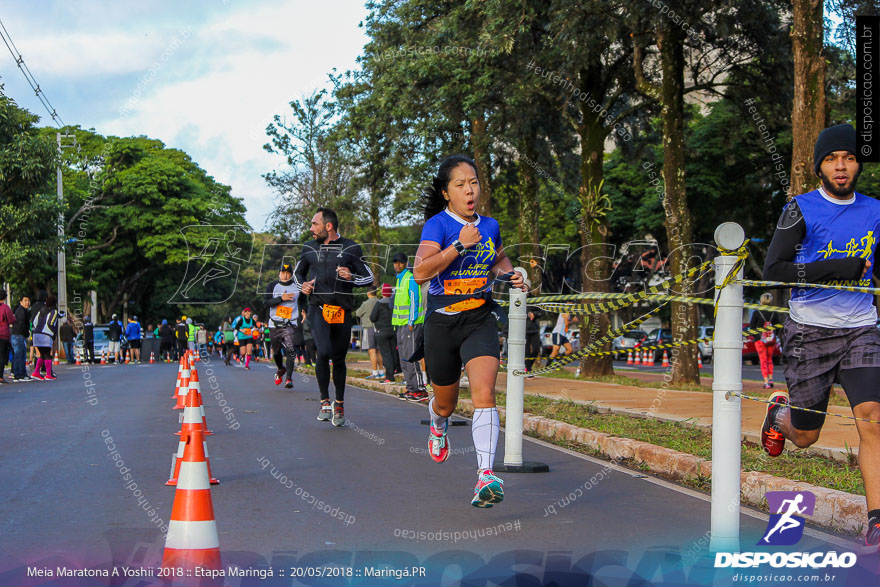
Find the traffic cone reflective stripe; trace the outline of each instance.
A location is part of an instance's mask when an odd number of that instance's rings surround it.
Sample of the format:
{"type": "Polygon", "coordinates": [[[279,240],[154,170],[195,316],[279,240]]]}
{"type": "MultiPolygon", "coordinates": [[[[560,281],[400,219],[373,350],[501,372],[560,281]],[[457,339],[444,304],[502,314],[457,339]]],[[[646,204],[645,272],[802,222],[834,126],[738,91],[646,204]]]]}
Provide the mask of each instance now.
{"type": "Polygon", "coordinates": [[[204,449],[204,439],[201,430],[195,430],[187,436],[170,522],[169,521],[162,566],[192,569],[199,567],[219,570],[221,566],[218,536],[211,497],[209,475],[204,449]]]}
{"type": "Polygon", "coordinates": [[[208,429],[206,420],[203,400],[200,391],[200,385],[197,371],[192,368],[192,374],[189,385],[190,389],[194,388],[197,395],[198,404],[202,420],[203,430],[206,436],[209,435],[213,435],[214,433],[208,429]]]}

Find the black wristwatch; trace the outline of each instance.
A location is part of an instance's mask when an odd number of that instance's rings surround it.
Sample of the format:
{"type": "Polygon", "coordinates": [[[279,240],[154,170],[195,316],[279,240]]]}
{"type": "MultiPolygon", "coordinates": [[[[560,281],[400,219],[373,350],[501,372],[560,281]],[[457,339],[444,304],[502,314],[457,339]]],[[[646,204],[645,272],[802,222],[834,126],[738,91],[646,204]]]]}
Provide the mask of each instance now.
{"type": "Polygon", "coordinates": [[[462,256],[466,254],[467,250],[464,246],[460,241],[460,240],[455,239],[452,243],[452,245],[456,250],[460,256],[462,256]]]}

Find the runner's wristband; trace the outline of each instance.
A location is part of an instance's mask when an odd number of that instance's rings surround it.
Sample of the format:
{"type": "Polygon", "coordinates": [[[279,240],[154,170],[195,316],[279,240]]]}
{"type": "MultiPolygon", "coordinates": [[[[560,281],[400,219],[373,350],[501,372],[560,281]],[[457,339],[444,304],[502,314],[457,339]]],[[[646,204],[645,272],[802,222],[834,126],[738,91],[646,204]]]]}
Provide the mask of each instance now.
{"type": "Polygon", "coordinates": [[[452,245],[456,250],[460,256],[462,256],[466,254],[467,250],[461,242],[461,241],[456,239],[452,243],[452,245]]]}

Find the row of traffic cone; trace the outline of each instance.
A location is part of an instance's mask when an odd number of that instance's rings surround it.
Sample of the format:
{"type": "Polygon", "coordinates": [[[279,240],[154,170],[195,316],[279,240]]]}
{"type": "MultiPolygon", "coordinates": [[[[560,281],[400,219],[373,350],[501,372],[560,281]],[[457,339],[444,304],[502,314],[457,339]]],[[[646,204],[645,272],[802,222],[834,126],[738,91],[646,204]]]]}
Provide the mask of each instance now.
{"type": "MultiPolygon", "coordinates": [[[[627,354],[627,365],[631,365],[654,366],[654,355],[653,351],[645,350],[635,352],[635,358],[634,358],[632,349],[627,354]]],[[[664,348],[662,359],[661,367],[666,368],[670,366],[668,354],[664,348]]],[[[697,355],[698,368],[702,369],[703,365],[700,351],[697,355]]]]}
{"type": "Polygon", "coordinates": [[[219,570],[221,566],[219,543],[210,490],[211,484],[219,484],[219,480],[213,477],[210,466],[205,436],[213,433],[208,430],[200,390],[198,373],[187,352],[180,361],[174,397],[177,401],[173,409],[182,409],[180,436],[171,475],[165,485],[176,486],[176,490],[163,558],[163,567],[190,569],[201,568],[219,570]]]}

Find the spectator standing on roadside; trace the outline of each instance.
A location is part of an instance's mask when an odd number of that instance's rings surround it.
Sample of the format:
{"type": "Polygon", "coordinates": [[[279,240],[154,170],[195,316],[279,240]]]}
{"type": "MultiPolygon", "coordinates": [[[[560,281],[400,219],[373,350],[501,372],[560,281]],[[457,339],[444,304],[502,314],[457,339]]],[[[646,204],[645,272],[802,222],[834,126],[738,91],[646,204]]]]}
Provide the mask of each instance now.
{"type": "Polygon", "coordinates": [[[3,378],[4,369],[8,360],[11,345],[11,329],[16,320],[15,316],[6,301],[7,294],[5,290],[0,290],[0,384],[6,384],[10,382],[3,378]]]}
{"type": "MultiPolygon", "coordinates": [[[[392,287],[386,283],[382,287],[378,300],[371,311],[370,319],[376,331],[376,340],[378,349],[382,356],[385,370],[384,384],[391,384],[395,382],[393,348],[396,343],[396,333],[392,324],[393,310],[391,306],[392,287]]],[[[399,399],[406,399],[406,392],[400,392],[399,399]]]]}
{"type": "Polygon", "coordinates": [[[175,334],[174,330],[168,322],[167,319],[163,319],[161,324],[158,329],[160,342],[159,354],[160,360],[171,361],[174,354],[175,340],[175,334]]]}
{"type": "MultiPolygon", "coordinates": [[[[108,325],[108,353],[112,355],[116,365],[120,364],[121,354],[121,343],[120,341],[123,330],[123,325],[117,318],[117,314],[113,314],[110,322],[108,325]]],[[[35,341],[34,345],[37,346],[35,341]]]]}
{"type": "Polygon", "coordinates": [[[13,353],[13,358],[12,369],[14,382],[27,382],[32,380],[27,372],[27,341],[30,335],[31,313],[29,309],[31,305],[30,297],[26,295],[21,296],[20,301],[13,312],[15,320],[11,328],[11,342],[13,353]]]}
{"type": "Polygon", "coordinates": [[[379,302],[376,296],[377,290],[376,286],[371,286],[367,292],[367,299],[358,308],[355,312],[356,317],[360,320],[363,334],[362,341],[362,350],[367,350],[371,365],[371,375],[366,379],[383,379],[381,372],[382,366],[382,360],[377,346],[375,329],[374,325],[370,319],[370,314],[374,305],[379,302]]]}
{"type": "Polygon", "coordinates": [[[129,344],[129,348],[130,358],[132,362],[140,362],[141,336],[142,329],[136,315],[129,318],[125,331],[125,336],[129,344]]]}
{"type": "MultiPolygon", "coordinates": [[[[755,342],[755,348],[758,354],[761,372],[764,382],[764,389],[770,389],[774,387],[773,378],[774,364],[772,358],[778,342],[775,330],[769,330],[760,334],[755,342]]],[[[760,310],[755,310],[752,315],[749,326],[750,329],[761,328],[768,328],[781,323],[785,320],[775,312],[760,310]]],[[[770,305],[774,299],[771,293],[766,292],[760,296],[760,305],[770,305]]]]}
{"type": "Polygon", "coordinates": [[[52,349],[58,333],[59,314],[55,307],[56,303],[56,296],[49,295],[33,318],[33,345],[38,349],[40,357],[36,362],[35,369],[31,377],[38,380],[56,380],[52,370],[52,349]],[[45,376],[40,373],[44,368],[45,376]]]}
{"type": "Polygon", "coordinates": [[[76,331],[70,321],[66,319],[59,329],[59,338],[64,348],[67,365],[71,365],[74,364],[74,339],[76,335],[76,331]]]}
{"type": "Polygon", "coordinates": [[[410,362],[408,359],[422,343],[424,316],[421,312],[421,288],[415,281],[412,271],[407,268],[407,256],[399,251],[393,257],[392,261],[397,280],[392,304],[393,310],[392,324],[396,330],[397,345],[402,364],[406,389],[406,399],[419,402],[427,402],[429,398],[426,390],[419,361],[410,362]]]}
{"type": "Polygon", "coordinates": [[[90,316],[86,315],[83,320],[83,332],[82,334],[84,358],[87,363],[91,364],[95,362],[94,349],[94,326],[91,320],[90,316]]]}
{"type": "MultiPolygon", "coordinates": [[[[537,310],[532,309],[528,311],[525,331],[526,337],[526,370],[531,372],[533,364],[540,356],[542,348],[540,337],[540,325],[538,321],[539,315],[537,310]]],[[[533,378],[533,375],[529,375],[528,378],[533,378]]]]}

